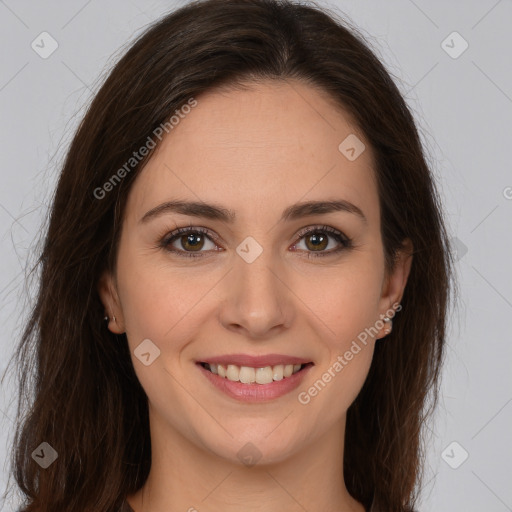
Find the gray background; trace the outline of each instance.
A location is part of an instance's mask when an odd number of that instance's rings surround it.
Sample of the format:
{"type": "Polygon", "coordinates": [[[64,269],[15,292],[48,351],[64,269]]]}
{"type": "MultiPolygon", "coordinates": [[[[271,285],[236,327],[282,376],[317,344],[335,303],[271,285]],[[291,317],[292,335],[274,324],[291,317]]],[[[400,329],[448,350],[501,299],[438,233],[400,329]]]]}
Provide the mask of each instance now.
{"type": "MultiPolygon", "coordinates": [[[[511,0],[451,1],[390,0],[318,2],[342,12],[362,30],[394,76],[414,112],[442,194],[451,236],[457,238],[457,269],[462,293],[457,311],[452,316],[440,407],[431,428],[421,511],[512,511],[511,430],[512,410],[512,350],[509,321],[512,316],[511,224],[512,214],[512,176],[510,162],[512,115],[512,4],[511,0]],[[449,35],[456,30],[470,46],[455,59],[447,53],[462,50],[462,40],[449,35]],[[461,464],[465,451],[470,456],[461,464]]],[[[0,0],[0,123],[1,137],[0,238],[1,242],[0,301],[0,371],[2,375],[16,343],[27,311],[28,288],[24,284],[25,269],[40,229],[40,221],[49,201],[65,150],[101,73],[108,70],[118,55],[117,51],[141,32],[147,24],[184,2],[131,0],[49,1],[37,2],[0,0]],[[53,54],[44,60],[30,46],[44,30],[50,33],[59,46],[53,54]]],[[[4,380],[0,397],[0,460],[6,460],[13,433],[15,380],[4,380]]],[[[6,489],[9,468],[7,460],[0,470],[0,492],[6,489]]],[[[15,496],[1,504],[1,510],[15,510],[15,496]]]]}

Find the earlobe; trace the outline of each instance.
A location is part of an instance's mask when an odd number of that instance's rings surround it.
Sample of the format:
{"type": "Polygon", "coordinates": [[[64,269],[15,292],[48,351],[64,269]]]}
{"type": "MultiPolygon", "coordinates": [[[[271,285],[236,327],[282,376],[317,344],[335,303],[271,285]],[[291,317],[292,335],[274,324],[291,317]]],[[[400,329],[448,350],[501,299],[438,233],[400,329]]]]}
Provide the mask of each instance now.
{"type": "Polygon", "coordinates": [[[108,322],[108,327],[111,332],[118,334],[122,334],[124,331],[124,322],[119,299],[113,278],[110,272],[105,271],[97,283],[97,290],[101,301],[105,309],[105,322],[108,322]]]}

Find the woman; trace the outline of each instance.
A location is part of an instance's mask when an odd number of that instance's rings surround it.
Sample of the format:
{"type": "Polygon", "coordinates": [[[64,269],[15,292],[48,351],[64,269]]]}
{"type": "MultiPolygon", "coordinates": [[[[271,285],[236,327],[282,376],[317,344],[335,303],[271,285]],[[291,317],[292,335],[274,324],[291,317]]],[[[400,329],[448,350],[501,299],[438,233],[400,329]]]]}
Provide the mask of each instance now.
{"type": "MultiPolygon", "coordinates": [[[[422,426],[437,397],[452,273],[449,246],[438,197],[411,113],[386,70],[356,31],[319,8],[274,0],[203,0],[185,6],[154,24],[137,40],[112,71],[94,99],[71,144],[58,184],[40,259],[41,278],[38,299],[20,345],[21,376],[29,376],[29,353],[37,353],[33,403],[18,428],[13,454],[16,481],[27,499],[22,511],[115,511],[154,512],[166,510],[255,511],[413,511],[422,474],[422,426]]],[[[20,398],[29,384],[20,379],[20,398]]]]}

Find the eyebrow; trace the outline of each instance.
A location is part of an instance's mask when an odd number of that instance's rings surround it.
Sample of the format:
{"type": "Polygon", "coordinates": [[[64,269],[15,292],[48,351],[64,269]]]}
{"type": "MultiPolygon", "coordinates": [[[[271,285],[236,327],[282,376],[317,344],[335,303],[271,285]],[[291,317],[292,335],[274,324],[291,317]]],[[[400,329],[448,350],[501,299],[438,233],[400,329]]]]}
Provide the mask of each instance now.
{"type": "MultiPolygon", "coordinates": [[[[173,213],[222,221],[228,223],[234,223],[236,216],[235,212],[216,204],[208,204],[203,202],[172,200],[159,205],[145,213],[139,222],[146,223],[151,220],[164,214],[173,213]]],[[[326,214],[341,211],[353,214],[359,217],[366,224],[369,222],[360,208],[348,201],[341,199],[337,200],[321,201],[309,201],[294,204],[288,207],[282,212],[281,221],[295,220],[306,216],[326,214]]]]}

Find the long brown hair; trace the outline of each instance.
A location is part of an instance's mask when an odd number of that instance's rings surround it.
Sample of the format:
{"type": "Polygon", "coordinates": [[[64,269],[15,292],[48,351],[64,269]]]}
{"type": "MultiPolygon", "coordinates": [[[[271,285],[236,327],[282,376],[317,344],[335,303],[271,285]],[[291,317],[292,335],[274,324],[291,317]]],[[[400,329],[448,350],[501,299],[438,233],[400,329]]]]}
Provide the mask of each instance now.
{"type": "Polygon", "coordinates": [[[392,268],[396,251],[407,237],[415,246],[412,267],[392,333],[376,347],[368,378],[347,414],[344,474],[348,491],[367,508],[373,502],[378,511],[409,511],[416,504],[424,461],[423,428],[437,401],[452,283],[453,263],[439,197],[412,115],[393,80],[360,33],[332,12],[320,7],[281,0],[199,0],[172,12],[149,27],[133,44],[109,74],[92,101],[68,149],[49,214],[43,247],[34,270],[41,272],[37,297],[15,355],[19,374],[18,421],[12,455],[13,473],[26,502],[20,512],[116,511],[127,496],[142,488],[152,464],[147,399],[134,371],[125,334],[116,336],[107,329],[96,283],[105,269],[115,270],[119,234],[127,196],[136,177],[151,156],[152,151],[130,168],[109,188],[105,184],[176,110],[202,93],[218,87],[268,80],[298,79],[325,93],[352,115],[374,150],[382,222],[381,230],[388,270],[392,268]],[[58,453],[58,459],[45,470],[37,464],[31,454],[45,441],[58,453]]]}

